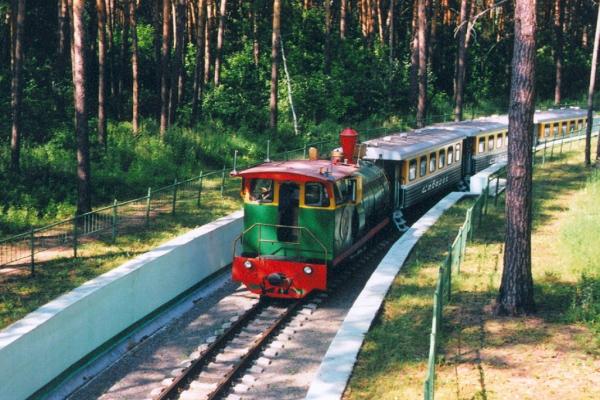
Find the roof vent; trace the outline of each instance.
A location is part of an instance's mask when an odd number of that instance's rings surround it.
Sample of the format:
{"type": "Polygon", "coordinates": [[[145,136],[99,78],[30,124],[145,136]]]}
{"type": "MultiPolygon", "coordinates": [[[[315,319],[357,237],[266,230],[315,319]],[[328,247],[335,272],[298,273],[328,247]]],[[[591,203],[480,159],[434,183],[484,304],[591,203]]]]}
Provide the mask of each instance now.
{"type": "Polygon", "coordinates": [[[390,142],[392,140],[391,136],[386,136],[381,140],[388,142],[390,142]]]}

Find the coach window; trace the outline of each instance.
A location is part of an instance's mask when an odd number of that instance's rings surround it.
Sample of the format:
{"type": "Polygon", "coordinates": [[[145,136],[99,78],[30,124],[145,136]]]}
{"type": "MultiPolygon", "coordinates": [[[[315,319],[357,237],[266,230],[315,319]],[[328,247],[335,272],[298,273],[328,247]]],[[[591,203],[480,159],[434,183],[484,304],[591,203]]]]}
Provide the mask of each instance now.
{"type": "Polygon", "coordinates": [[[485,137],[481,137],[477,140],[479,140],[479,144],[478,153],[484,153],[485,151],[485,142],[486,138],[485,137]]]}
{"type": "Polygon", "coordinates": [[[439,163],[438,168],[440,169],[444,168],[446,159],[446,156],[445,149],[441,149],[439,152],[439,163]]]}
{"type": "Polygon", "coordinates": [[[492,151],[494,148],[494,137],[493,135],[488,137],[488,151],[492,151]]]}
{"type": "Polygon", "coordinates": [[[417,161],[416,159],[412,159],[409,163],[409,181],[414,181],[412,180],[416,179],[417,171],[417,161]]]}
{"type": "Polygon", "coordinates": [[[447,164],[450,165],[453,163],[454,150],[452,145],[448,148],[447,157],[447,164]]]}
{"type": "Polygon", "coordinates": [[[460,161],[461,155],[460,150],[461,152],[461,146],[460,144],[456,144],[455,149],[455,160],[456,162],[460,161]]]}
{"type": "Polygon", "coordinates": [[[560,127],[558,122],[556,122],[555,124],[554,122],[553,129],[553,136],[555,137],[559,135],[559,131],[560,127]]]}
{"type": "Polygon", "coordinates": [[[572,135],[576,128],[577,122],[576,120],[573,120],[569,126],[569,135],[572,135]]]}
{"type": "Polygon", "coordinates": [[[420,175],[418,176],[422,177],[426,176],[427,170],[427,156],[422,156],[420,159],[420,167],[419,165],[420,171],[420,175]]]}
{"type": "Polygon", "coordinates": [[[314,182],[307,182],[305,185],[305,194],[304,203],[306,206],[317,207],[329,207],[330,203],[329,196],[325,187],[322,183],[314,182]]]}
{"type": "Polygon", "coordinates": [[[435,171],[436,169],[436,153],[431,153],[429,159],[429,172],[431,173],[435,171]]]}
{"type": "Polygon", "coordinates": [[[566,122],[562,122],[561,136],[562,135],[566,135],[567,131],[567,122],[565,121],[566,122]]]}
{"type": "Polygon", "coordinates": [[[545,124],[544,127],[544,136],[545,138],[550,136],[551,133],[550,132],[551,125],[549,124],[545,124]]]}

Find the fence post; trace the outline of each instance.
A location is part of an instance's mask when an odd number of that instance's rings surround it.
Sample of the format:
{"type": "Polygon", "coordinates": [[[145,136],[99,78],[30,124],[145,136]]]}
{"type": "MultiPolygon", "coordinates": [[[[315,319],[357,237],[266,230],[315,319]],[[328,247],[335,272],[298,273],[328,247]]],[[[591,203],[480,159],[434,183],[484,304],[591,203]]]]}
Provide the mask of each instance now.
{"type": "Polygon", "coordinates": [[[201,203],[201,197],[203,181],[203,171],[201,171],[199,177],[199,184],[197,200],[197,207],[200,207],[201,203]]]}
{"type": "Polygon", "coordinates": [[[224,193],[225,177],[225,173],[226,165],[224,165],[222,171],[221,189],[220,190],[222,199],[224,197],[224,193]]]}
{"type": "Polygon", "coordinates": [[[558,154],[562,155],[563,144],[564,142],[565,136],[565,132],[563,131],[561,142],[560,149],[560,153],[558,154]]]}
{"type": "Polygon", "coordinates": [[[35,230],[32,226],[30,233],[30,246],[31,254],[30,265],[31,275],[35,275],[35,241],[34,243],[35,237],[35,230]]]}
{"type": "Polygon", "coordinates": [[[552,141],[551,151],[550,158],[552,161],[554,156],[553,155],[554,145],[556,140],[556,136],[555,136],[552,141]]]}
{"type": "Polygon", "coordinates": [[[151,199],[152,192],[151,191],[151,187],[148,188],[146,204],[145,219],[145,223],[146,227],[149,227],[149,224],[151,199]]]}
{"type": "Polygon", "coordinates": [[[178,183],[177,178],[175,178],[173,186],[172,208],[172,215],[175,215],[176,207],[177,195],[177,191],[178,183]]]}
{"type": "Polygon", "coordinates": [[[500,174],[498,174],[496,180],[495,196],[494,203],[496,204],[494,204],[497,208],[498,202],[499,186],[500,174]]]}
{"type": "Polygon", "coordinates": [[[307,150],[307,146],[305,142],[303,149],[303,159],[306,159],[307,150]]]}
{"type": "Polygon", "coordinates": [[[112,211],[112,240],[113,244],[116,240],[117,230],[117,203],[118,205],[117,199],[114,199],[112,211]]]}
{"type": "Polygon", "coordinates": [[[545,165],[546,152],[547,146],[547,139],[545,139],[544,142],[544,148],[542,160],[542,165],[545,165]]]}
{"type": "Polygon", "coordinates": [[[76,216],[73,220],[73,257],[77,259],[78,247],[78,220],[77,222],[78,217],[76,216]]]}
{"type": "MultiPolygon", "coordinates": [[[[448,289],[448,297],[447,295],[448,303],[451,299],[451,286],[452,274],[453,254],[453,249],[451,244],[449,244],[448,269],[447,273],[448,275],[448,286],[447,291],[448,289]]],[[[461,229],[461,236],[462,234],[462,227],[461,229]]],[[[460,261],[460,255],[459,257],[459,263],[460,261]]]]}
{"type": "Polygon", "coordinates": [[[489,181],[488,179],[488,184],[485,189],[484,204],[485,210],[484,208],[484,213],[486,216],[488,211],[489,185],[489,181]]]}

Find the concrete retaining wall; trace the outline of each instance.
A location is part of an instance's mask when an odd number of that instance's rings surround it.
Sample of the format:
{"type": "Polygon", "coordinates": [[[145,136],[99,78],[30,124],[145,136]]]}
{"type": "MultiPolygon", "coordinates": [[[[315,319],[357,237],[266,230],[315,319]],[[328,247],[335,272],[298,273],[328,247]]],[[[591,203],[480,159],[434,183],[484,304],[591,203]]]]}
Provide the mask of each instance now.
{"type": "Polygon", "coordinates": [[[133,324],[228,264],[232,262],[232,242],[243,228],[243,213],[240,211],[193,230],[154,249],[93,280],[45,305],[0,332],[0,400],[9,399],[13,400],[24,399],[37,391],[72,365],[133,324]]]}

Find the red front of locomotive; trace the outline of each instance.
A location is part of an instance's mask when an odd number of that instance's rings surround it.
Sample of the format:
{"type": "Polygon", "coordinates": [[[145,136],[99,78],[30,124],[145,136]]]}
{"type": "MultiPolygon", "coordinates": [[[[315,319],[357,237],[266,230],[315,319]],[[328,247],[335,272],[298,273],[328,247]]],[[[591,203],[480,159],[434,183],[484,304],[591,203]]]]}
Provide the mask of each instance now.
{"type": "Polygon", "coordinates": [[[327,266],[323,264],[308,263],[286,260],[280,260],[261,257],[240,257],[234,257],[232,272],[233,281],[242,282],[252,292],[270,297],[287,298],[300,298],[304,297],[314,290],[327,290],[327,266]]]}

